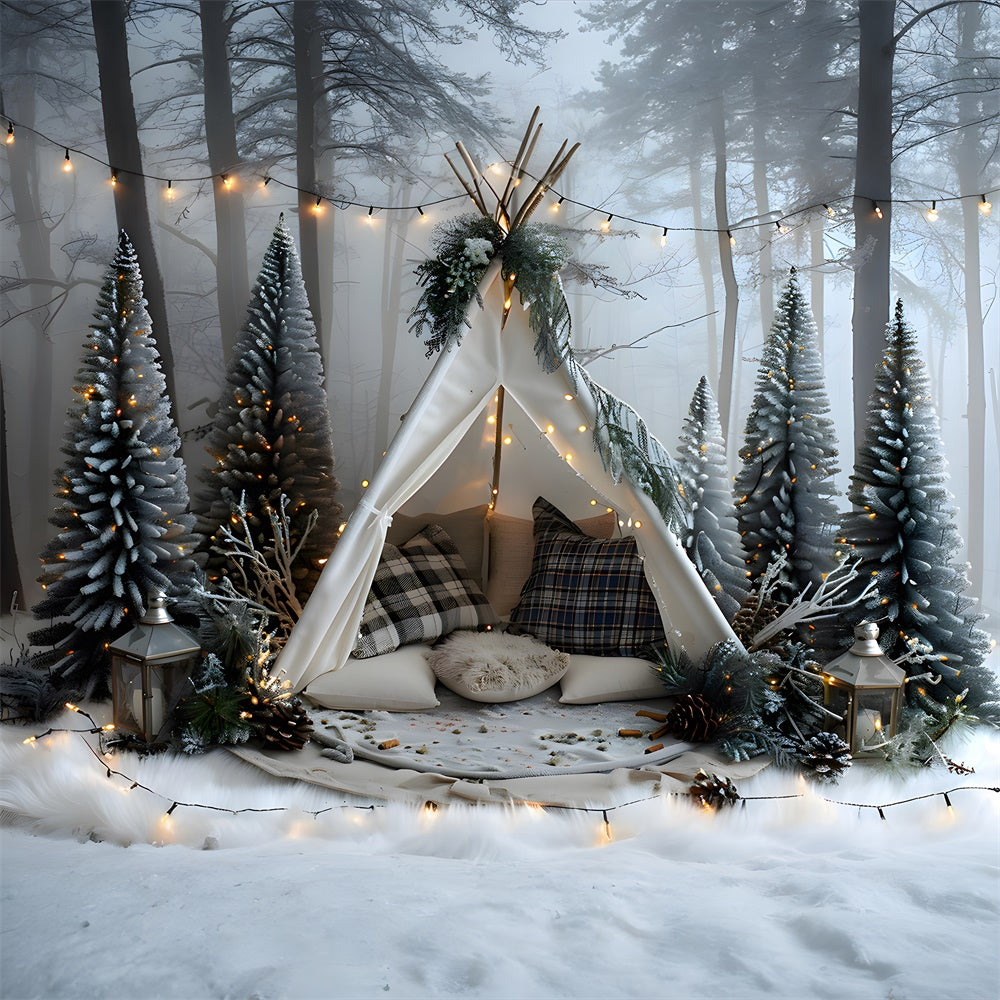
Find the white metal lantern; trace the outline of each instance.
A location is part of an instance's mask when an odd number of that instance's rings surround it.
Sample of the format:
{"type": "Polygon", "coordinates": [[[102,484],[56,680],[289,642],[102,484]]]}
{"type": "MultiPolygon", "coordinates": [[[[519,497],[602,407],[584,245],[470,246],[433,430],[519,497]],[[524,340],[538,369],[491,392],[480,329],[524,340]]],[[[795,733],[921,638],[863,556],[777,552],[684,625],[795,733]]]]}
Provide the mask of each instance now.
{"type": "Polygon", "coordinates": [[[148,745],[166,742],[170,734],[173,712],[184,693],[200,651],[198,643],[186,632],[174,623],[166,608],[163,594],[157,594],[149,600],[147,610],[135,627],[110,645],[113,712],[114,729],[132,733],[148,745]]]}
{"type": "Polygon", "coordinates": [[[886,738],[896,735],[905,681],[905,671],[884,655],[877,641],[879,633],[878,626],[872,622],[861,622],[855,629],[855,642],[848,651],[825,666],[823,673],[825,706],[843,720],[829,727],[848,742],[853,757],[880,757],[886,738]]]}

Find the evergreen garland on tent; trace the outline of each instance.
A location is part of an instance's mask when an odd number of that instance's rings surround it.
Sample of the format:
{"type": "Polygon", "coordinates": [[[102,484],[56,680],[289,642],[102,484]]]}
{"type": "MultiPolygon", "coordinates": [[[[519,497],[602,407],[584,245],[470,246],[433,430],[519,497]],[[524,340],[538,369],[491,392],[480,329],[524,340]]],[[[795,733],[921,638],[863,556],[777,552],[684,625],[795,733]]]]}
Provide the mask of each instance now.
{"type": "Polygon", "coordinates": [[[746,426],[744,444],[739,453],[743,463],[735,482],[737,517],[751,582],[759,579],[782,551],[789,557],[774,597],[787,604],[808,586],[815,588],[834,565],[832,528],[839,516],[832,497],[835,493],[834,476],[838,471],[836,441],[818,348],[816,326],[793,271],[781,297],[757,375],[754,399],[746,426]]]}
{"type": "Polygon", "coordinates": [[[726,460],[725,447],[716,400],[707,379],[703,376],[696,387],[679,441],[676,466],[679,478],[681,499],[687,515],[681,537],[682,545],[726,618],[731,621],[747,596],[746,571],[736,524],[726,460]]]}
{"type": "Polygon", "coordinates": [[[210,550],[205,568],[210,580],[219,575],[227,564],[227,555],[214,550],[223,546],[220,528],[231,523],[234,509],[244,504],[259,552],[274,548],[271,513],[278,510],[281,495],[286,496],[293,545],[303,537],[314,509],[320,515],[300,554],[301,575],[296,582],[300,599],[304,602],[318,578],[318,561],[326,558],[334,545],[342,508],[336,497],[340,486],[335,476],[332,440],[322,361],[295,246],[282,216],[279,220],[261,266],[245,323],[228,366],[225,385],[207,448],[216,463],[203,474],[204,485],[199,496],[203,506],[198,523],[210,550]]]}
{"type": "MultiPolygon", "coordinates": [[[[886,343],[868,404],[864,443],[860,446],[848,496],[854,508],[843,517],[838,542],[851,548],[852,558],[860,558],[860,581],[876,577],[877,591],[858,605],[856,617],[878,617],[885,653],[895,659],[913,651],[919,655],[904,665],[910,674],[931,670],[942,677],[942,683],[925,685],[925,690],[942,702],[968,689],[966,704],[992,717],[1000,715],[997,679],[983,662],[990,649],[989,636],[977,626],[984,616],[975,611],[975,599],[964,595],[969,586],[963,565],[957,561],[963,543],[955,525],[956,507],[947,486],[946,462],[924,363],[917,348],[914,332],[905,321],[901,299],[886,332],[886,343]]],[[[911,702],[919,688],[914,684],[907,684],[911,702]]]]}
{"type": "Polygon", "coordinates": [[[77,698],[106,696],[109,684],[109,664],[104,645],[143,613],[147,597],[152,591],[179,592],[193,580],[194,520],[189,512],[186,471],[179,455],[180,445],[142,291],[142,279],[136,255],[126,234],[121,232],[115,257],[100,291],[94,324],[86,341],[74,391],[79,395],[68,414],[68,435],[61,451],[67,457],[54,478],[59,505],[49,520],[58,531],[40,555],[44,568],[39,578],[47,595],[32,608],[35,618],[50,623],[29,635],[30,644],[46,647],[31,658],[35,667],[51,667],[54,681],[77,698]]]}

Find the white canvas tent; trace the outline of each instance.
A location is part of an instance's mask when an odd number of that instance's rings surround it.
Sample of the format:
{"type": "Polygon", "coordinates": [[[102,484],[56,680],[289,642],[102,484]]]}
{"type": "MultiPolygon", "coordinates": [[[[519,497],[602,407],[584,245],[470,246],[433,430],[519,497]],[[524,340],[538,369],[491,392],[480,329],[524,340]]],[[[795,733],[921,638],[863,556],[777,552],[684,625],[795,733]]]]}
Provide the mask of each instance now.
{"type": "Polygon", "coordinates": [[[353,650],[365,602],[393,515],[400,510],[445,512],[489,500],[492,478],[483,470],[492,466],[493,436],[483,434],[499,387],[504,387],[504,427],[510,422],[517,437],[513,452],[547,451],[547,471],[536,483],[523,473],[535,466],[530,460],[509,463],[522,470],[512,484],[505,475],[497,509],[525,516],[537,495],[543,495],[573,517],[593,511],[591,500],[614,509],[625,532],[634,532],[648,581],[658,603],[669,641],[695,657],[703,655],[713,644],[734,634],[651,499],[624,478],[616,481],[592,444],[597,408],[585,381],[574,377],[572,361],[547,374],[536,358],[527,312],[514,306],[503,325],[504,286],[498,262],[493,262],[480,285],[484,309],[473,299],[467,315],[471,325],[460,343],[441,352],[339,540],[304,611],[281,654],[278,664],[298,692],[320,675],[343,667],[353,650]]]}

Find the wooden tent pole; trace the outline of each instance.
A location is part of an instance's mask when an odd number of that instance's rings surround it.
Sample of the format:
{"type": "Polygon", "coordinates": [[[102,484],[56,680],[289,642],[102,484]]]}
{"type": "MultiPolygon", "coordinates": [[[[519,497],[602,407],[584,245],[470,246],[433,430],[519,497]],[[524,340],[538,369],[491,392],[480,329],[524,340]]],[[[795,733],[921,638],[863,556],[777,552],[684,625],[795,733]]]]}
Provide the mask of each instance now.
{"type": "Polygon", "coordinates": [[[498,499],[500,483],[500,473],[502,457],[503,439],[503,415],[505,395],[504,385],[499,385],[496,396],[497,403],[494,446],[493,469],[491,491],[490,510],[494,509],[498,499]]]}

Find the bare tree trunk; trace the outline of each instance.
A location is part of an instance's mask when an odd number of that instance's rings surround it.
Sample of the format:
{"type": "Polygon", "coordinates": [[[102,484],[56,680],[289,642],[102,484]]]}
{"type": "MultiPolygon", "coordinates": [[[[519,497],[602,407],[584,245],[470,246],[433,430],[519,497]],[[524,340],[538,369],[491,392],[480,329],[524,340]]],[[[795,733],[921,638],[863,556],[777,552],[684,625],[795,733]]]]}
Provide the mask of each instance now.
{"type": "Polygon", "coordinates": [[[227,46],[230,28],[227,18],[230,5],[216,0],[200,0],[204,88],[205,128],[210,169],[213,175],[217,252],[217,294],[223,361],[228,362],[246,311],[250,296],[243,192],[237,187],[226,187],[220,175],[233,171],[239,162],[231,80],[227,46]]]}
{"type": "MultiPolygon", "coordinates": [[[[412,216],[397,216],[399,228],[395,229],[386,224],[383,259],[381,318],[381,356],[374,442],[376,468],[380,462],[381,456],[390,441],[390,416],[392,400],[392,387],[397,339],[399,335],[400,301],[401,296],[404,254],[407,243],[406,236],[412,216]]],[[[399,198],[399,204],[404,205],[408,202],[411,190],[411,183],[404,183],[399,198]]]]}
{"type": "MultiPolygon", "coordinates": [[[[968,523],[967,546],[972,594],[981,599],[983,595],[985,540],[986,391],[985,378],[986,361],[981,286],[979,215],[977,204],[973,198],[967,197],[962,200],[964,236],[964,291],[967,334],[968,378],[967,412],[968,426],[968,523]]],[[[983,157],[977,143],[975,129],[968,127],[963,130],[956,154],[960,194],[971,195],[978,191],[979,165],[983,157]]],[[[978,4],[964,4],[959,7],[960,43],[959,60],[971,57],[975,51],[976,37],[981,25],[982,9],[978,4]]],[[[958,98],[958,122],[967,123],[980,117],[977,96],[965,88],[958,98]]]]}
{"type": "MultiPolygon", "coordinates": [[[[5,332],[4,351],[9,394],[21,419],[17,435],[25,439],[20,448],[10,449],[6,436],[0,438],[5,457],[4,489],[9,489],[8,477],[13,475],[19,486],[13,490],[21,508],[16,512],[7,508],[18,527],[4,562],[23,565],[34,580],[35,560],[47,541],[45,518],[51,504],[53,453],[53,390],[54,346],[47,329],[53,315],[50,299],[57,280],[51,264],[51,237],[38,194],[37,143],[17,141],[7,149],[10,191],[17,231],[18,255],[26,274],[41,281],[28,283],[30,314],[25,318],[31,332],[29,337],[15,339],[5,332]],[[52,281],[49,289],[41,282],[52,281]]],[[[27,120],[34,120],[35,94],[29,78],[34,56],[29,47],[20,44],[10,55],[9,70],[24,66],[26,73],[13,75],[17,106],[27,120]]],[[[33,581],[31,595],[20,589],[22,606],[32,605],[42,592],[33,581]]]]}
{"type": "Polygon", "coordinates": [[[126,231],[137,254],[143,278],[144,293],[175,419],[177,404],[174,369],[167,317],[165,290],[154,245],[148,208],[129,64],[126,29],[127,7],[125,0],[90,0],[98,64],[101,99],[109,163],[119,171],[114,193],[117,226],[126,231]]]}
{"type": "Polygon", "coordinates": [[[858,257],[855,274],[852,326],[853,340],[853,383],[854,437],[856,445],[864,440],[867,402],[874,387],[875,371],[884,340],[884,331],[890,315],[889,289],[891,216],[893,39],[895,0],[865,0],[858,5],[860,42],[856,164],[854,200],[855,246],[858,257]],[[882,215],[878,217],[873,203],[877,203],[882,215]]]}
{"type": "Polygon", "coordinates": [[[811,305],[818,332],[818,347],[821,359],[824,355],[825,329],[825,276],[820,265],[825,260],[824,233],[824,219],[822,215],[816,215],[810,225],[810,254],[812,266],[811,273],[811,305]]]}
{"type": "MultiPolygon", "coordinates": [[[[758,114],[752,118],[753,185],[758,217],[762,219],[770,213],[766,167],[768,159],[768,143],[762,116],[758,114]]],[[[774,261],[772,228],[767,234],[759,256],[759,273],[760,283],[758,291],[761,324],[765,337],[770,330],[774,317],[774,261]]],[[[759,61],[754,61],[751,79],[755,107],[764,108],[766,101],[764,94],[763,67],[759,61]]]]}
{"type": "MultiPolygon", "coordinates": [[[[318,214],[314,211],[315,197],[303,192],[317,190],[317,108],[319,84],[322,78],[322,56],[320,35],[315,29],[314,4],[308,0],[294,0],[292,7],[292,21],[296,102],[296,166],[299,195],[299,250],[307,295],[321,344],[326,341],[321,332],[327,319],[322,314],[321,272],[319,258],[318,214]]],[[[323,359],[326,366],[330,359],[323,359]]]]}
{"type": "Polygon", "coordinates": [[[0,456],[0,551],[7,554],[0,562],[0,613],[6,613],[10,607],[14,593],[23,596],[18,560],[15,554],[15,543],[8,480],[6,437],[5,400],[3,388],[3,370],[0,366],[0,442],[3,446],[0,456]]]}
{"type": "Polygon", "coordinates": [[[705,304],[705,310],[708,314],[706,321],[708,344],[707,376],[714,392],[718,395],[718,376],[719,372],[718,349],[718,327],[716,315],[714,276],[708,241],[704,232],[704,224],[702,206],[701,164],[699,160],[692,158],[689,163],[689,172],[695,232],[695,250],[700,266],[705,304]]]}
{"type": "Polygon", "coordinates": [[[730,441],[730,423],[732,411],[737,317],[739,302],[739,290],[735,275],[732,250],[728,233],[729,225],[727,194],[727,158],[724,111],[721,96],[711,100],[710,110],[715,157],[714,197],[720,259],[725,295],[725,310],[718,398],[723,437],[726,441],[730,441]]]}

